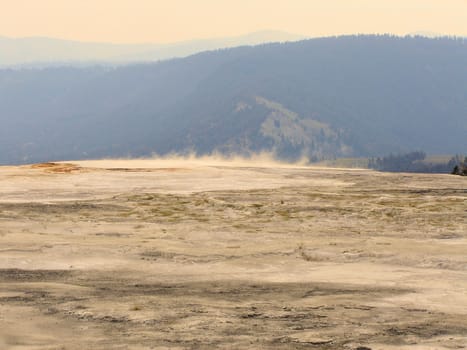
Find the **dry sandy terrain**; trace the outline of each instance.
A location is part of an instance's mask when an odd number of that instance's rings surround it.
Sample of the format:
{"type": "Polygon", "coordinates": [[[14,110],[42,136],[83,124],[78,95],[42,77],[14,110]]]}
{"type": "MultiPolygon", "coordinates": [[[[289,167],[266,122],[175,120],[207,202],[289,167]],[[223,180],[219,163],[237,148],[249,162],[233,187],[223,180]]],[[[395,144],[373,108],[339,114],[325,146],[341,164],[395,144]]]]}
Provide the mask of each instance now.
{"type": "Polygon", "coordinates": [[[243,162],[191,161],[101,161],[0,168],[0,349],[338,349],[467,349],[467,178],[447,175],[386,174],[363,170],[312,168],[276,164],[243,162]]]}

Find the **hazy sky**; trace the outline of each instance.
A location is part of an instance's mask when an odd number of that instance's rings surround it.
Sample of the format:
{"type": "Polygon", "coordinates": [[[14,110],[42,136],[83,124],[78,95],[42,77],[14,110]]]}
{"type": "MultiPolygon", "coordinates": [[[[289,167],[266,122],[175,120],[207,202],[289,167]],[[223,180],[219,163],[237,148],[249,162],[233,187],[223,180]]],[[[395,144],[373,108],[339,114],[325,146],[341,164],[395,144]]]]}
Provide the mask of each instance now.
{"type": "Polygon", "coordinates": [[[197,38],[207,38],[238,35],[260,30],[273,29],[311,36],[320,36],[349,33],[387,33],[404,34],[416,31],[430,31],[446,34],[467,35],[467,0],[0,0],[0,36],[20,37],[29,36],[44,36],[89,41],[101,41],[123,43],[157,42],[162,43],[181,41],[197,38]]]}

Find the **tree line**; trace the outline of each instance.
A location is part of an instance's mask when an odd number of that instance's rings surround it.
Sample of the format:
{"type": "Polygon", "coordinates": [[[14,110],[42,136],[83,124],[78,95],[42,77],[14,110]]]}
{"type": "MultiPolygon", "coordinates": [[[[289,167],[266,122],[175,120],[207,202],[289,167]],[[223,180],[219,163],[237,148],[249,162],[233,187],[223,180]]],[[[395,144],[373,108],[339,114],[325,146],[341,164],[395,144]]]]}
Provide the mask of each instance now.
{"type": "Polygon", "coordinates": [[[467,175],[467,157],[463,157],[459,155],[453,156],[448,162],[431,162],[426,160],[426,153],[422,151],[416,151],[403,154],[391,154],[387,156],[374,158],[370,158],[368,162],[368,167],[379,171],[396,172],[432,173],[449,173],[459,175],[467,175]]]}

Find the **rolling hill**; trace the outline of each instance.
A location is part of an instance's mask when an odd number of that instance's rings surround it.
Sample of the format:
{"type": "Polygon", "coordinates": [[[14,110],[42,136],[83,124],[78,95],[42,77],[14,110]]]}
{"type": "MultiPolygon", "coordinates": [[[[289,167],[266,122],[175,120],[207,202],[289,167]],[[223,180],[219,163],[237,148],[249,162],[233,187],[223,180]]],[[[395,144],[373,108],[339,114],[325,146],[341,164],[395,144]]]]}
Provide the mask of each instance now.
{"type": "Polygon", "coordinates": [[[246,45],[255,45],[268,42],[281,42],[302,40],[306,37],[279,31],[268,30],[256,32],[234,37],[230,37],[193,40],[164,44],[122,44],[74,41],[61,39],[42,37],[34,37],[16,38],[0,37],[0,67],[45,67],[61,65],[87,66],[98,63],[103,64],[121,65],[133,62],[148,62],[188,56],[202,51],[246,45]]]}
{"type": "Polygon", "coordinates": [[[304,156],[314,160],[344,156],[376,156],[389,153],[416,150],[437,154],[461,153],[467,151],[467,42],[461,39],[381,36],[343,36],[211,51],[157,63],[131,65],[113,68],[100,66],[82,68],[0,69],[0,162],[4,164],[66,159],[138,156],[157,154],[192,152],[200,154],[214,152],[247,154],[251,152],[270,151],[282,158],[293,159],[304,156]]]}

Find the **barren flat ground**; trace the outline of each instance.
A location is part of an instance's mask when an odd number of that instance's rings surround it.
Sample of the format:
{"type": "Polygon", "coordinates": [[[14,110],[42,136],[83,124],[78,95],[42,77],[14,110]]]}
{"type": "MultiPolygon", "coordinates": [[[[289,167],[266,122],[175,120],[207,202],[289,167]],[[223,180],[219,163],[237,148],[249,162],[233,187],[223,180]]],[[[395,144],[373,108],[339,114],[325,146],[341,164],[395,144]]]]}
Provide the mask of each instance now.
{"type": "Polygon", "coordinates": [[[17,167],[0,167],[0,349],[354,349],[467,349],[467,179],[451,175],[391,174],[362,170],[303,167],[271,163],[203,161],[122,161],[51,163],[17,167]]]}

